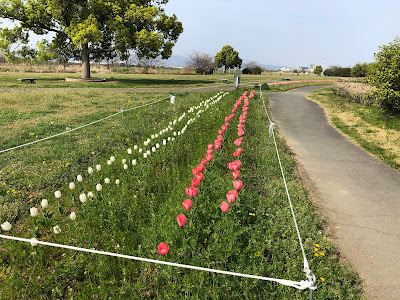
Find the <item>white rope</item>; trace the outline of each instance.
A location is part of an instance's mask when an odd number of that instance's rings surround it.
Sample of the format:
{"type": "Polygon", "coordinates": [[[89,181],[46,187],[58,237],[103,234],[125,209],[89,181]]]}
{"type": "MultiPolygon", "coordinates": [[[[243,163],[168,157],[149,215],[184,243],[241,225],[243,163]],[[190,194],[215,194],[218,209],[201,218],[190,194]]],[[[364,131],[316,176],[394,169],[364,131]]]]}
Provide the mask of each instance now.
{"type": "MultiPolygon", "coordinates": [[[[285,177],[277,145],[274,132],[273,129],[273,125],[272,126],[272,136],[274,141],[275,147],[276,152],[280,168],[286,191],[286,192],[290,206],[291,211],[295,226],[302,253],[303,257],[304,268],[304,272],[308,275],[307,276],[310,280],[314,277],[315,277],[312,273],[309,267],[309,264],[306,256],[301,237],[296,218],[295,214],[288,189],[287,183],[285,177]]],[[[264,99],[263,100],[263,105],[268,118],[270,123],[270,125],[274,123],[271,120],[266,107],[264,99]]],[[[314,283],[313,285],[314,289],[316,289],[316,285],[314,283]]]]}
{"type": "Polygon", "coordinates": [[[113,117],[117,115],[122,113],[123,111],[127,111],[134,110],[140,108],[160,102],[166,99],[169,99],[170,96],[167,97],[150,103],[128,109],[124,109],[119,112],[113,114],[104,118],[97,120],[81,126],[62,132],[51,136],[34,141],[20,145],[3,150],[0,151],[0,154],[6,152],[19,148],[33,144],[53,138],[58,136],[63,135],[76,130],[89,126],[102,121],[113,117]]]}
{"type": "Polygon", "coordinates": [[[23,242],[32,243],[32,242],[43,245],[48,246],[67,249],[84,252],[104,255],[128,259],[133,260],[146,262],[166,265],[183,268],[203,271],[222,274],[235,276],[274,282],[287,286],[293,287],[302,290],[309,288],[312,288],[309,281],[300,281],[298,282],[289,280],[272,278],[260,276],[253,275],[220,270],[200,267],[164,261],[157,260],[138,257],[127,255],[84,248],[41,241],[28,239],[5,235],[0,235],[1,238],[23,242]]]}

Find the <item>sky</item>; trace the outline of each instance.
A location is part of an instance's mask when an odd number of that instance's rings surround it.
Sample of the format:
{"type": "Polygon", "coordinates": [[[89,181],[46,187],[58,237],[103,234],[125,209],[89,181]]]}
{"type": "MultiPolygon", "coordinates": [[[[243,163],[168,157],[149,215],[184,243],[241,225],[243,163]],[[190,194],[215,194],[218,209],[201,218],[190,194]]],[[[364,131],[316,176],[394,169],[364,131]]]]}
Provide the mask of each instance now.
{"type": "MultiPolygon", "coordinates": [[[[175,14],[182,23],[184,30],[173,50],[173,55],[181,55],[186,56],[194,51],[199,51],[207,53],[213,56],[226,45],[231,45],[245,62],[254,61],[264,64],[287,66],[292,67],[307,66],[311,64],[322,65],[326,58],[326,67],[334,65],[345,67],[352,66],[358,62],[374,62],[374,53],[379,51],[379,45],[386,45],[400,35],[400,0],[383,0],[379,1],[361,0],[336,0],[332,1],[316,0],[207,0],[196,1],[190,0],[170,0],[164,7],[167,15],[175,14]]],[[[2,26],[11,26],[10,22],[3,20],[2,26]]]]}
{"type": "Polygon", "coordinates": [[[373,54],[379,51],[379,45],[386,45],[400,35],[400,0],[383,0],[379,1],[361,0],[336,0],[332,1],[320,0],[246,0],[203,0],[199,1],[185,0],[170,0],[165,7],[167,15],[175,14],[183,24],[184,31],[181,35],[173,51],[173,55],[187,55],[194,51],[199,51],[215,55],[225,45],[230,45],[239,52],[239,56],[245,61],[256,61],[262,64],[280,65],[293,67],[307,66],[311,64],[322,65],[326,57],[326,66],[337,65],[344,67],[352,66],[358,62],[374,62],[373,54]]]}

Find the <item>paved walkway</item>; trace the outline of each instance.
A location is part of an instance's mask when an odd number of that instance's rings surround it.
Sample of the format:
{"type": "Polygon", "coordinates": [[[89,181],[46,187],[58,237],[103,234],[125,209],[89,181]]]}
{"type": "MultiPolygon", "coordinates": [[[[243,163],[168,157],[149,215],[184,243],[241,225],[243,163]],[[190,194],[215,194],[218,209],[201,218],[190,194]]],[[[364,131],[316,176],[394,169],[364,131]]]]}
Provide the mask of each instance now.
{"type": "Polygon", "coordinates": [[[353,265],[365,283],[365,290],[368,299],[400,299],[400,174],[382,162],[374,158],[348,140],[328,123],[323,110],[319,105],[303,97],[318,87],[305,87],[281,93],[266,93],[270,100],[271,113],[303,168],[309,180],[309,188],[322,212],[329,219],[341,255],[353,265]]]}

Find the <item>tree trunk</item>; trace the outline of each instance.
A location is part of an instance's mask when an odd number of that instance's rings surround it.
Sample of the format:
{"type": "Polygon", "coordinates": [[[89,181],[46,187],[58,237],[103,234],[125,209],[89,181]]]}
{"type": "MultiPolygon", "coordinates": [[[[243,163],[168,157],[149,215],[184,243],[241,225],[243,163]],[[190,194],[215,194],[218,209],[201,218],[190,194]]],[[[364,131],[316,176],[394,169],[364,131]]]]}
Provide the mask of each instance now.
{"type": "Polygon", "coordinates": [[[89,53],[88,44],[84,44],[82,48],[82,69],[81,78],[84,79],[89,79],[90,77],[90,66],[89,53]]]}

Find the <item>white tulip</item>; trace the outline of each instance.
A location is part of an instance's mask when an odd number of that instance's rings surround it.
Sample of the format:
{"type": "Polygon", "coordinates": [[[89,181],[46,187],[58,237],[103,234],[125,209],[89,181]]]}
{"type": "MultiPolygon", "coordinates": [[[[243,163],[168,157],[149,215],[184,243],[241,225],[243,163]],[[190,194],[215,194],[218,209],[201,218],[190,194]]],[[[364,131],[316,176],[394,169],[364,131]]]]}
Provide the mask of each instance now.
{"type": "Polygon", "coordinates": [[[124,164],[123,167],[126,171],[128,169],[128,165],[126,164],[124,164]]]}
{"type": "Polygon", "coordinates": [[[88,168],[88,174],[93,174],[93,168],[89,167],[88,168]]]}
{"type": "Polygon", "coordinates": [[[70,219],[74,221],[75,219],[76,221],[76,213],[75,212],[71,212],[69,216],[70,219]]]}
{"type": "Polygon", "coordinates": [[[158,138],[159,135],[157,134],[155,134],[155,138],[158,138]]]}
{"type": "Polygon", "coordinates": [[[167,142],[166,139],[163,139],[163,145],[166,145],[167,142]]]}
{"type": "Polygon", "coordinates": [[[132,161],[132,165],[136,165],[137,163],[136,159],[133,159],[132,161]]]}
{"type": "Polygon", "coordinates": [[[31,240],[30,244],[32,245],[30,246],[34,246],[33,247],[38,245],[37,241],[39,241],[35,238],[31,238],[30,240],[31,240]]]}
{"type": "Polygon", "coordinates": [[[71,182],[69,183],[69,187],[72,191],[75,187],[75,186],[74,182],[71,182]]]}
{"type": "Polygon", "coordinates": [[[99,171],[101,170],[101,165],[99,164],[97,165],[96,166],[96,170],[99,171]]]}
{"type": "Polygon", "coordinates": [[[147,156],[147,153],[143,153],[143,157],[146,158],[147,158],[148,154],[147,156]]]}
{"type": "Polygon", "coordinates": [[[139,150],[139,153],[143,153],[141,152],[143,151],[141,147],[139,150]]]}
{"type": "Polygon", "coordinates": [[[156,145],[157,150],[159,147],[160,149],[160,144],[158,142],[156,145]]]}
{"type": "Polygon", "coordinates": [[[122,164],[126,164],[127,159],[126,161],[126,159],[122,159],[122,164]]]}
{"type": "Polygon", "coordinates": [[[120,180],[118,179],[117,178],[115,182],[118,186],[120,184],[120,180]]]}
{"type": "Polygon", "coordinates": [[[87,197],[86,194],[83,193],[79,195],[79,198],[82,203],[85,203],[87,201],[87,197]]]}
{"type": "Polygon", "coordinates": [[[109,178],[105,178],[104,181],[107,185],[108,184],[110,183],[110,179],[109,178]]]}
{"type": "Polygon", "coordinates": [[[171,141],[171,137],[167,137],[169,138],[166,140],[171,141]]]}
{"type": "Polygon", "coordinates": [[[174,141],[176,139],[174,137],[170,140],[174,141]]]}
{"type": "Polygon", "coordinates": [[[152,152],[156,152],[156,148],[154,147],[152,147],[152,152]]]}
{"type": "Polygon", "coordinates": [[[159,135],[162,135],[163,134],[163,130],[162,129],[159,133],[159,135]]]}
{"type": "Polygon", "coordinates": [[[81,175],[77,175],[77,178],[78,182],[82,182],[83,178],[81,175]]]}
{"type": "Polygon", "coordinates": [[[137,150],[138,148],[138,146],[136,145],[134,145],[134,150],[137,150]]]}
{"type": "Polygon", "coordinates": [[[181,134],[180,130],[177,134],[179,137],[181,134]]]}
{"type": "Polygon", "coordinates": [[[147,146],[148,142],[146,141],[148,140],[144,141],[143,145],[144,143],[144,146],[147,146]]]}
{"type": "Polygon", "coordinates": [[[110,161],[115,162],[115,158],[116,157],[112,156],[110,157],[110,161]]]}
{"type": "Polygon", "coordinates": [[[150,155],[152,153],[150,152],[152,151],[148,150],[146,151],[147,155],[150,155]]]}
{"type": "Polygon", "coordinates": [[[154,139],[155,137],[154,133],[152,136],[151,134],[151,139],[154,139]]]}
{"type": "Polygon", "coordinates": [[[44,209],[48,207],[48,200],[46,199],[42,199],[41,204],[42,208],[44,209]]]}
{"type": "Polygon", "coordinates": [[[61,198],[61,193],[58,189],[54,194],[56,198],[59,198],[57,199],[61,198]]]}
{"type": "Polygon", "coordinates": [[[130,148],[128,148],[127,151],[128,154],[132,154],[132,149],[130,148]]]}
{"type": "Polygon", "coordinates": [[[34,217],[38,216],[39,213],[37,208],[36,207],[32,207],[31,209],[30,207],[30,214],[33,218],[34,217]]]}
{"type": "Polygon", "coordinates": [[[1,226],[2,230],[7,231],[11,230],[12,226],[7,220],[6,222],[2,223],[1,226]]]}
{"type": "Polygon", "coordinates": [[[108,165],[111,165],[112,163],[111,159],[110,161],[109,159],[107,162],[108,165]]]}
{"type": "Polygon", "coordinates": [[[57,225],[53,227],[53,230],[55,234],[57,234],[61,233],[61,228],[57,225]]]}
{"type": "Polygon", "coordinates": [[[178,134],[175,132],[173,132],[173,135],[176,136],[178,134]]]}
{"type": "Polygon", "coordinates": [[[102,186],[99,182],[96,186],[96,190],[98,191],[102,191],[102,186]]]}
{"type": "Polygon", "coordinates": [[[94,196],[93,192],[89,191],[87,194],[88,197],[93,198],[94,196]]]}

